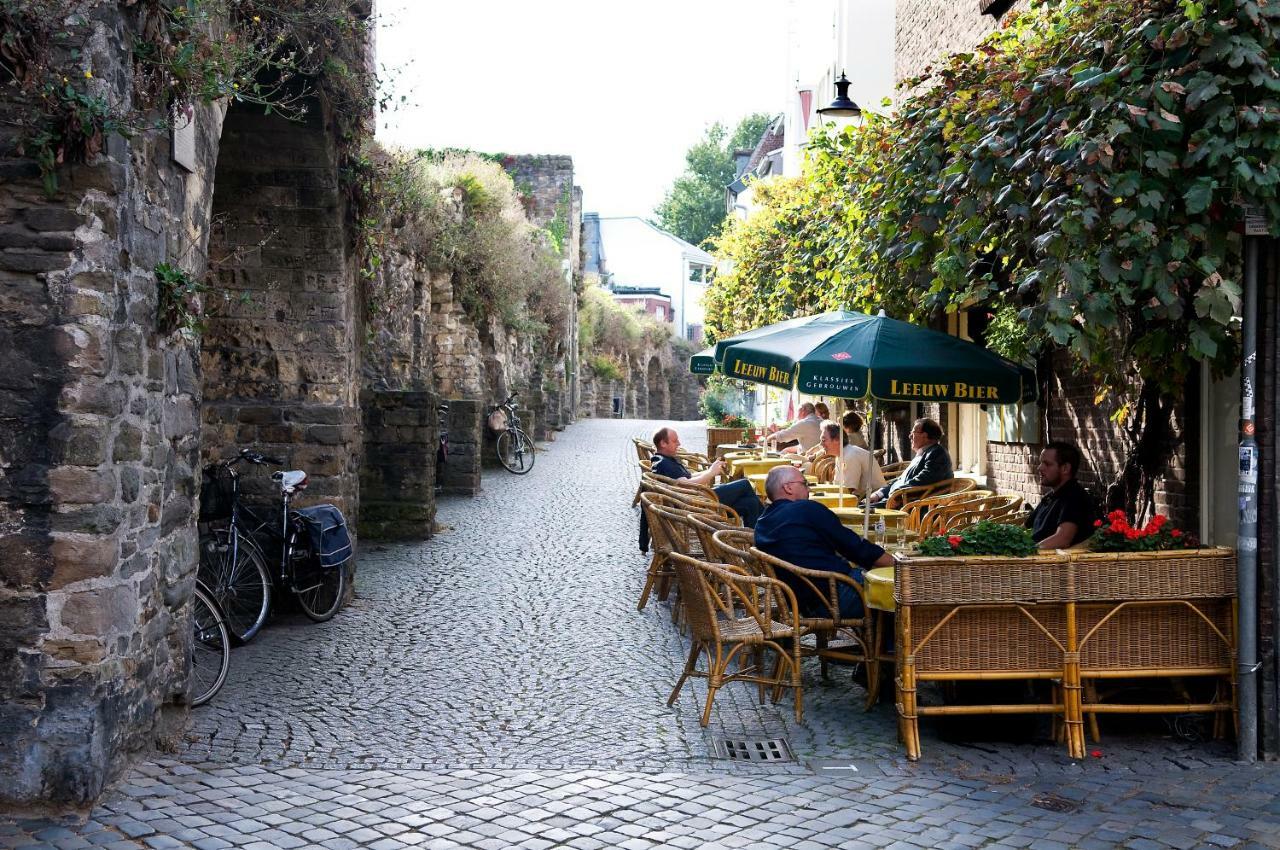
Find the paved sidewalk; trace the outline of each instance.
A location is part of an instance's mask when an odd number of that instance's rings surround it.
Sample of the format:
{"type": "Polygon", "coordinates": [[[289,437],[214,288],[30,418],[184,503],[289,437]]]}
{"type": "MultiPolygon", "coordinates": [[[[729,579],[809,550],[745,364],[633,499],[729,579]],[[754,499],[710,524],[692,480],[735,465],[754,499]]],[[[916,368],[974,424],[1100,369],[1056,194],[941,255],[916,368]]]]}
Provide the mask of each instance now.
{"type": "MultiPolygon", "coordinates": [[[[138,765],[84,821],[0,821],[0,846],[113,847],[537,848],[764,847],[1280,847],[1280,769],[1234,765],[1228,744],[1184,741],[1154,718],[1141,735],[1124,736],[1110,729],[1089,760],[1071,762],[1061,747],[1034,734],[950,744],[938,736],[947,729],[924,723],[924,758],[914,765],[902,758],[890,705],[862,714],[861,692],[838,667],[824,684],[815,665],[806,670],[805,723],[795,725],[789,702],[760,706],[752,688],[729,686],[717,696],[712,725],[698,725],[702,682],[688,684],[674,709],[664,704],[687,650],[663,603],[635,611],[646,561],[635,548],[635,513],[628,507],[636,481],[630,435],[652,432],[655,423],[588,419],[558,436],[528,476],[488,473],[480,497],[442,501],[439,519],[449,528],[427,543],[364,548],[354,604],[327,625],[283,617],[234,655],[229,683],[210,705],[196,710],[184,751],[138,765]],[[711,743],[722,736],[785,739],[796,760],[747,765],[712,758],[711,743]]],[[[701,438],[700,425],[681,429],[687,445],[701,438]]]]}

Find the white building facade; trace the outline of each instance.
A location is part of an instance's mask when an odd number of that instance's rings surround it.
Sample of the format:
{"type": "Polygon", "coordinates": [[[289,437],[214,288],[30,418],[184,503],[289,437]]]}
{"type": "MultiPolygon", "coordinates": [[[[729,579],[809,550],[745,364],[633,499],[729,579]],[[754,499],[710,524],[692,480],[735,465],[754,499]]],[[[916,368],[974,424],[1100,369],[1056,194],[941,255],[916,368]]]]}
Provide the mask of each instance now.
{"type": "Polygon", "coordinates": [[[696,342],[701,342],[705,320],[703,300],[714,259],[710,254],[637,216],[621,217],[598,217],[599,235],[605,280],[610,288],[621,287],[655,288],[670,299],[673,323],[680,338],[696,342]]]}

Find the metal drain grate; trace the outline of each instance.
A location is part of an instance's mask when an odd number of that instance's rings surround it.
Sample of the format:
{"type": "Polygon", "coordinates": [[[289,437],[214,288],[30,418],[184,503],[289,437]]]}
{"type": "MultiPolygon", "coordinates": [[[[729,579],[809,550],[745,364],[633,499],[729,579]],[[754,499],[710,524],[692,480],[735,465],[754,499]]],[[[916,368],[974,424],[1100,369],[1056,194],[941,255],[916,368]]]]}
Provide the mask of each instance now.
{"type": "Polygon", "coordinates": [[[1030,805],[1049,811],[1061,813],[1074,813],[1078,808],[1077,804],[1067,799],[1051,793],[1038,793],[1032,799],[1030,805]]]}
{"type": "Polygon", "coordinates": [[[712,753],[716,758],[761,762],[793,761],[794,757],[786,739],[739,739],[721,738],[712,740],[712,753]]]}

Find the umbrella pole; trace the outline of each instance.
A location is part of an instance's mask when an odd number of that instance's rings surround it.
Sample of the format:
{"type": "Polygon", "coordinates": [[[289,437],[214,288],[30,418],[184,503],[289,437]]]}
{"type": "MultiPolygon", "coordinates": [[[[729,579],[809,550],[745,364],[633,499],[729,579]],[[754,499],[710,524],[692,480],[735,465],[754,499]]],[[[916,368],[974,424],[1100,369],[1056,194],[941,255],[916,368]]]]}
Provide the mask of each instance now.
{"type": "MultiPolygon", "coordinates": [[[[876,427],[878,415],[877,412],[877,400],[872,396],[870,439],[870,443],[873,460],[876,447],[876,427]]],[[[864,505],[864,517],[863,534],[864,538],[868,536],[869,532],[871,511],[870,494],[865,494],[863,499],[864,505]]]]}

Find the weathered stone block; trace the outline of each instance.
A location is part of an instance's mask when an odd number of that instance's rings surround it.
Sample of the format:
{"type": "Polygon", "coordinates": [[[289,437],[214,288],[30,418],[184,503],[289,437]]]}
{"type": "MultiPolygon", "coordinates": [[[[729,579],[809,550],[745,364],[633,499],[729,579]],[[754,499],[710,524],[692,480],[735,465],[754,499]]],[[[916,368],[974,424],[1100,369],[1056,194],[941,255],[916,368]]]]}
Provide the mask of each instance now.
{"type": "Polygon", "coordinates": [[[77,466],[58,466],[50,469],[48,473],[48,486],[50,494],[55,502],[66,504],[88,504],[105,502],[113,500],[116,494],[116,480],[114,472],[109,469],[99,469],[77,466]]]}
{"type": "Polygon", "coordinates": [[[114,586],[69,594],[61,609],[60,624],[72,634],[91,636],[106,636],[131,630],[136,621],[138,612],[137,599],[131,586],[114,586]]]}
{"type": "Polygon", "coordinates": [[[109,576],[115,571],[119,555],[119,542],[115,537],[53,532],[51,549],[54,565],[53,574],[49,582],[50,589],[59,589],[82,581],[109,576]]]}

